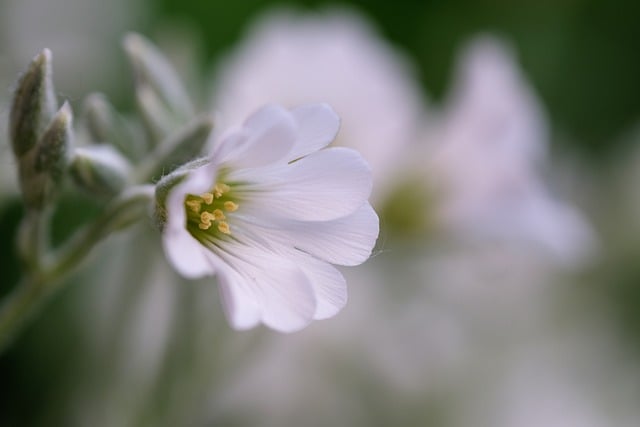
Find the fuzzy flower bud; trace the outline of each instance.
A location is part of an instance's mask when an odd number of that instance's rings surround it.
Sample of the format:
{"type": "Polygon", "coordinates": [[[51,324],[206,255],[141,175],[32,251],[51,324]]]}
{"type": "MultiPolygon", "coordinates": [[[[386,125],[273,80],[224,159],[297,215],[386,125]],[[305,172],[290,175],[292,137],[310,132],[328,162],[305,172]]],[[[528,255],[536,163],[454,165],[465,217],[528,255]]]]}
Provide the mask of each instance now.
{"type": "Polygon", "coordinates": [[[84,104],[83,113],[83,117],[91,142],[100,143],[109,143],[115,146],[126,156],[133,159],[139,159],[145,151],[145,147],[140,138],[134,138],[124,118],[120,116],[104,95],[99,93],[94,93],[88,96],[84,104]]]}
{"type": "Polygon", "coordinates": [[[33,59],[28,68],[18,81],[15,91],[9,119],[9,133],[14,154],[19,159],[26,155],[36,144],[57,109],[57,104],[52,80],[51,53],[48,49],[45,49],[33,59]]]}
{"type": "MultiPolygon", "coordinates": [[[[185,89],[177,73],[162,53],[149,41],[140,35],[132,33],[126,36],[123,43],[134,72],[137,91],[143,90],[150,90],[155,98],[162,102],[167,110],[182,121],[193,115],[194,109],[185,89]]],[[[143,98],[147,99],[152,95],[146,94],[143,98]]]]}
{"type": "Polygon", "coordinates": [[[69,160],[68,152],[73,138],[72,122],[73,116],[69,106],[66,102],[55,115],[32,150],[25,153],[19,160],[19,177],[24,200],[27,207],[36,210],[40,210],[50,202],[56,193],[57,188],[66,171],[69,160]]]}
{"type": "Polygon", "coordinates": [[[119,193],[123,190],[127,183],[131,167],[128,161],[116,150],[108,145],[95,145],[87,147],[77,148],[74,153],[70,166],[69,172],[75,184],[81,189],[92,195],[100,197],[111,197],[119,193]]]}
{"type": "Polygon", "coordinates": [[[139,181],[143,182],[174,170],[178,166],[190,161],[199,156],[203,150],[209,138],[214,126],[213,119],[210,115],[203,115],[193,119],[189,123],[173,132],[168,136],[162,140],[137,168],[137,177],[139,181]]]}

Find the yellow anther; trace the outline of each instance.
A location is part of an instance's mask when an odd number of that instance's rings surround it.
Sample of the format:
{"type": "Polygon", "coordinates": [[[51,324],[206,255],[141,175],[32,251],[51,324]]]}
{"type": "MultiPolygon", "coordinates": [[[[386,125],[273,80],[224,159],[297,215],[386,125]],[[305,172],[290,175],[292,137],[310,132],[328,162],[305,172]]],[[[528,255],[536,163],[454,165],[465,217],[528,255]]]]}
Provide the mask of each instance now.
{"type": "Polygon", "coordinates": [[[218,221],[224,220],[226,218],[223,212],[219,209],[215,209],[213,212],[214,219],[218,221]]]}
{"type": "Polygon", "coordinates": [[[224,208],[229,212],[233,212],[237,210],[239,205],[231,201],[227,201],[225,202],[224,203],[224,208]]]}
{"type": "Polygon", "coordinates": [[[197,200],[187,200],[185,203],[187,207],[188,207],[193,211],[196,213],[199,213],[201,208],[201,202],[197,200]]]}
{"type": "Polygon", "coordinates": [[[230,234],[230,228],[227,222],[221,221],[223,222],[218,223],[218,225],[217,227],[219,231],[225,234],[230,234]]]}
{"type": "Polygon", "coordinates": [[[201,197],[205,202],[206,204],[210,204],[212,203],[214,199],[214,195],[211,193],[207,193],[209,192],[202,194],[201,197]]]}
{"type": "Polygon", "coordinates": [[[208,223],[215,219],[215,215],[207,211],[203,211],[200,216],[201,221],[204,223],[208,223]]]}
{"type": "Polygon", "coordinates": [[[201,222],[200,224],[199,222],[199,228],[202,230],[206,230],[210,228],[212,224],[209,222],[205,223],[201,222]]]}
{"type": "Polygon", "coordinates": [[[224,193],[229,191],[230,187],[227,185],[223,183],[216,183],[216,184],[213,191],[214,193],[215,198],[217,198],[221,197],[224,193]]]}

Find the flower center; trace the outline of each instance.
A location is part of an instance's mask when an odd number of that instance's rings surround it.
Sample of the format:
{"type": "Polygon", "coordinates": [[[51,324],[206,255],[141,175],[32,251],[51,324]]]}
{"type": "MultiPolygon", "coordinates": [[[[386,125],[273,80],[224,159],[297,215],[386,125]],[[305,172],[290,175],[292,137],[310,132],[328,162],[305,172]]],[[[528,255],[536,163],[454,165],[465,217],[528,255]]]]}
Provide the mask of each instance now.
{"type": "Polygon", "coordinates": [[[231,234],[230,227],[225,214],[236,211],[240,205],[233,201],[230,193],[232,188],[224,183],[218,182],[211,190],[198,196],[189,194],[185,200],[185,207],[187,214],[188,228],[194,231],[198,230],[209,231],[217,231],[227,235],[231,234]]]}

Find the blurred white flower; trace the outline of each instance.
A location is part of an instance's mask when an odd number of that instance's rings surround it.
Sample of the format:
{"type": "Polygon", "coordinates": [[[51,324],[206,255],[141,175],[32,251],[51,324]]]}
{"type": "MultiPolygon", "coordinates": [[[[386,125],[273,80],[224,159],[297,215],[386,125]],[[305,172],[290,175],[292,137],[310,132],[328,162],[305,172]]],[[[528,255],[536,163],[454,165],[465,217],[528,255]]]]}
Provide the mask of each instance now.
{"type": "Polygon", "coordinates": [[[289,107],[312,102],[328,102],[344,121],[335,144],[356,148],[372,167],[374,178],[374,203],[388,190],[391,176],[406,145],[415,140],[419,123],[424,113],[422,93],[408,61],[379,36],[365,20],[354,12],[340,11],[328,11],[323,14],[297,14],[293,12],[282,11],[268,14],[254,23],[245,39],[226,59],[222,59],[215,79],[213,104],[225,121],[237,122],[259,106],[269,102],[275,102],[289,107]]]}
{"type": "Polygon", "coordinates": [[[445,228],[463,236],[525,241],[540,245],[563,261],[573,261],[581,258],[592,250],[595,242],[592,230],[581,213],[564,201],[556,199],[544,181],[541,168],[547,161],[548,130],[544,115],[532,90],[521,74],[509,49],[501,42],[489,37],[481,37],[472,41],[462,53],[453,89],[441,118],[434,121],[426,136],[430,143],[429,153],[419,157],[427,160],[427,164],[416,165],[425,174],[424,181],[437,193],[436,216],[445,228]]]}
{"type": "Polygon", "coordinates": [[[637,378],[637,360],[630,354],[624,359],[623,342],[597,309],[578,313],[563,303],[576,304],[575,295],[558,297],[568,287],[566,272],[550,267],[547,259],[528,246],[494,251],[478,246],[458,248],[436,245],[435,249],[409,248],[370,260],[364,268],[349,270],[348,279],[354,296],[338,322],[317,323],[295,336],[269,337],[242,368],[229,373],[209,394],[209,424],[235,418],[263,426],[311,425],[320,417],[331,425],[376,425],[377,418],[384,415],[385,425],[423,425],[517,427],[540,425],[564,426],[637,425],[639,413],[632,397],[637,378]],[[437,422],[422,422],[435,415],[437,422]]]}
{"type": "Polygon", "coordinates": [[[339,117],[325,103],[298,107],[290,111],[275,105],[266,106],[249,117],[241,127],[231,129],[216,142],[208,163],[192,171],[180,182],[169,190],[166,200],[166,222],[163,231],[164,249],[171,263],[184,277],[193,278],[216,274],[225,310],[231,325],[242,330],[261,322],[279,331],[293,331],[306,326],[311,320],[332,317],[345,305],[347,296],[345,278],[331,264],[358,265],[369,257],[378,234],[378,218],[367,201],[371,190],[371,173],[368,165],[356,151],[345,148],[324,148],[334,139],[339,127],[339,117]]]}

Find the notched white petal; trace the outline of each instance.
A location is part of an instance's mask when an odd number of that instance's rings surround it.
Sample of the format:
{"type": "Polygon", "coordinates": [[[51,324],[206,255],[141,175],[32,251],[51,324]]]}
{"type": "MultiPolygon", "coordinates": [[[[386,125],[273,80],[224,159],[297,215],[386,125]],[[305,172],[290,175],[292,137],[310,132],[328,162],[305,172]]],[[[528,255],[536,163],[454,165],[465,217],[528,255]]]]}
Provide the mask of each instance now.
{"type": "Polygon", "coordinates": [[[310,104],[294,108],[291,112],[296,122],[298,130],[297,141],[288,157],[291,161],[319,150],[329,145],[335,138],[338,132],[340,125],[340,118],[332,108],[327,104],[310,104]]]}
{"type": "Polygon", "coordinates": [[[305,273],[309,278],[316,296],[317,304],[314,319],[319,320],[326,319],[336,315],[346,304],[348,299],[346,281],[341,273],[335,268],[329,264],[321,261],[306,257],[299,262],[305,273]]]}
{"type": "Polygon", "coordinates": [[[288,227],[282,231],[295,247],[316,257],[333,264],[349,266],[358,265],[369,259],[379,233],[379,218],[370,204],[366,203],[353,214],[335,220],[323,222],[300,222],[290,223],[288,227]]]}
{"type": "Polygon", "coordinates": [[[292,114],[281,107],[273,105],[267,105],[256,112],[244,123],[243,130],[247,137],[241,141],[236,141],[236,149],[229,155],[227,160],[237,168],[252,168],[270,164],[284,159],[291,150],[296,140],[296,126],[292,114]]]}
{"type": "MultiPolygon", "coordinates": [[[[302,329],[313,320],[316,309],[316,297],[310,280],[296,264],[287,258],[269,252],[263,248],[229,243],[229,252],[221,255],[234,271],[232,273],[225,269],[224,274],[229,287],[234,287],[242,291],[237,293],[246,297],[235,300],[239,304],[253,304],[259,308],[261,321],[268,327],[283,332],[292,332],[302,329]]],[[[236,309],[248,312],[249,308],[245,307],[237,307],[236,309]]]]}
{"type": "Polygon", "coordinates": [[[268,215],[304,221],[326,221],[336,219],[353,213],[366,202],[371,192],[372,180],[370,168],[360,154],[350,149],[338,147],[319,151],[272,172],[270,176],[244,175],[254,182],[262,184],[256,185],[257,191],[252,196],[251,204],[268,215]]]}
{"type": "Polygon", "coordinates": [[[240,330],[244,330],[252,328],[259,324],[261,319],[261,312],[254,297],[246,292],[243,288],[237,285],[238,280],[241,280],[234,271],[229,271],[225,274],[220,274],[218,283],[220,295],[224,311],[228,321],[233,328],[240,330]]]}

